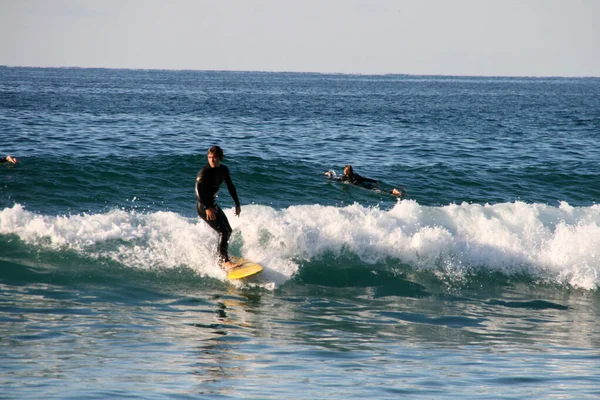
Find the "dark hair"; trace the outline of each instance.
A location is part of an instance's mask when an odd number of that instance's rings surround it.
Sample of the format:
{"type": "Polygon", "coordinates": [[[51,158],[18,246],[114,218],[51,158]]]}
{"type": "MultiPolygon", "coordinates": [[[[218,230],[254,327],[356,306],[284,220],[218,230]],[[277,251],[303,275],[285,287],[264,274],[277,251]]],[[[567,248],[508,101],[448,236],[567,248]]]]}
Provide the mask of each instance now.
{"type": "Polygon", "coordinates": [[[211,146],[213,147],[209,148],[207,154],[212,154],[216,155],[219,160],[222,161],[224,158],[224,153],[222,149],[218,146],[211,146]]]}
{"type": "Polygon", "coordinates": [[[346,165],[344,168],[344,173],[345,175],[347,170],[348,171],[348,175],[352,175],[353,173],[353,169],[351,165],[346,165]]]}

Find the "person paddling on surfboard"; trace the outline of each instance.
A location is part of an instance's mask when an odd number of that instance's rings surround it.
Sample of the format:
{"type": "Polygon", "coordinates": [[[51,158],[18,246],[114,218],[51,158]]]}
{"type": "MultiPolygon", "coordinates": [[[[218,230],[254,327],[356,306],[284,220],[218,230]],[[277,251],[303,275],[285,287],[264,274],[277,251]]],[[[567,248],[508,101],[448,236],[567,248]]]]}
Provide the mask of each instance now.
{"type": "Polygon", "coordinates": [[[236,189],[231,179],[229,169],[221,163],[224,157],[223,150],[218,146],[213,146],[207,151],[208,164],[203,167],[198,173],[196,180],[197,211],[199,216],[212,228],[219,233],[218,256],[220,261],[225,269],[232,269],[237,265],[229,259],[228,250],[228,243],[232,230],[224,211],[216,204],[216,198],[221,184],[225,181],[228,190],[235,203],[235,215],[238,216],[241,212],[241,208],[236,189]]]}
{"type": "MultiPolygon", "coordinates": [[[[344,168],[344,175],[339,177],[332,171],[328,171],[324,174],[329,177],[337,180],[341,182],[347,183],[365,188],[371,190],[380,190],[379,182],[376,180],[364,177],[358,174],[354,173],[352,165],[346,165],[344,168]]],[[[394,188],[390,190],[381,190],[382,191],[390,193],[395,196],[402,196],[406,193],[401,189],[394,188]]]]}
{"type": "Polygon", "coordinates": [[[19,161],[16,158],[12,157],[9,155],[5,156],[7,157],[0,157],[0,163],[9,162],[13,164],[15,164],[19,161]]]}

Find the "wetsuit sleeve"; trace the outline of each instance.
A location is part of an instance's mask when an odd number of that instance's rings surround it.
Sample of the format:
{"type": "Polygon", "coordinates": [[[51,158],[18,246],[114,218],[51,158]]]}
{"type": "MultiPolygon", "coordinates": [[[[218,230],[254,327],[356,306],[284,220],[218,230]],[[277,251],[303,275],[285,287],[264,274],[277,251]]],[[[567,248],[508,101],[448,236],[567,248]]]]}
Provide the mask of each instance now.
{"type": "Polygon", "coordinates": [[[224,178],[229,192],[231,196],[235,203],[236,207],[241,208],[240,203],[238,198],[236,189],[231,179],[230,174],[228,169],[227,168],[225,174],[224,178]]]}
{"type": "Polygon", "coordinates": [[[0,163],[3,163],[7,161],[7,158],[5,157],[0,157],[0,163]]]}

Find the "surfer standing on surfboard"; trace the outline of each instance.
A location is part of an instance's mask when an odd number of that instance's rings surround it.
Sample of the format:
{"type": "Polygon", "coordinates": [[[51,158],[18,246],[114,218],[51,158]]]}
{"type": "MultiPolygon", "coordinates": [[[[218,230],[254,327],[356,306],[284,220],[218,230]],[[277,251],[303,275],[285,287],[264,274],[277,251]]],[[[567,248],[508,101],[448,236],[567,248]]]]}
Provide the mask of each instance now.
{"type": "Polygon", "coordinates": [[[221,184],[225,181],[228,190],[235,203],[235,215],[238,216],[241,212],[241,208],[236,189],[231,179],[229,169],[221,163],[224,157],[223,150],[218,146],[213,146],[207,151],[208,164],[203,167],[198,173],[196,180],[197,211],[199,216],[212,228],[220,234],[219,239],[218,250],[219,258],[225,269],[235,268],[236,264],[230,261],[228,254],[228,243],[232,230],[225,214],[221,208],[216,204],[216,198],[221,184]]]}
{"type": "MultiPolygon", "coordinates": [[[[376,180],[364,177],[358,174],[354,173],[352,165],[346,165],[344,168],[344,175],[340,177],[336,176],[335,172],[331,171],[325,172],[325,175],[329,177],[337,180],[341,182],[347,183],[365,188],[370,190],[374,190],[379,191],[379,182],[376,180]]],[[[400,189],[394,188],[390,190],[381,190],[390,193],[395,196],[403,196],[405,193],[400,189]]]]}

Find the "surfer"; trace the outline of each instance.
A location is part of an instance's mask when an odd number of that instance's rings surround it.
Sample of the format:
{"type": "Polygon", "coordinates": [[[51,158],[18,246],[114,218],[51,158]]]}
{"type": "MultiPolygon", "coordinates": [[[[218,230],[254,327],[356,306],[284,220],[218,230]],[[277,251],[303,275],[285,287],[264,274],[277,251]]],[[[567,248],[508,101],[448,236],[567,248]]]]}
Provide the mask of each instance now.
{"type": "Polygon", "coordinates": [[[19,161],[17,159],[9,155],[5,156],[7,157],[0,157],[0,163],[9,162],[13,163],[11,164],[15,164],[19,161]]]}
{"type": "Polygon", "coordinates": [[[395,196],[402,196],[405,194],[405,190],[394,188],[390,190],[381,190],[379,186],[379,182],[376,180],[364,177],[356,173],[354,173],[352,165],[346,165],[344,168],[344,175],[339,177],[332,171],[328,171],[324,174],[329,177],[337,180],[341,182],[347,183],[365,188],[370,190],[379,191],[390,193],[395,196]]]}
{"type": "Polygon", "coordinates": [[[219,258],[226,270],[233,268],[237,265],[230,261],[228,254],[228,243],[232,230],[225,214],[221,208],[216,204],[216,198],[221,184],[224,180],[228,190],[235,203],[235,215],[239,216],[241,209],[236,189],[231,179],[229,169],[221,163],[224,157],[223,150],[218,146],[212,146],[207,153],[208,164],[203,167],[198,173],[196,180],[197,213],[212,228],[219,233],[219,239],[218,250],[219,258]]]}

